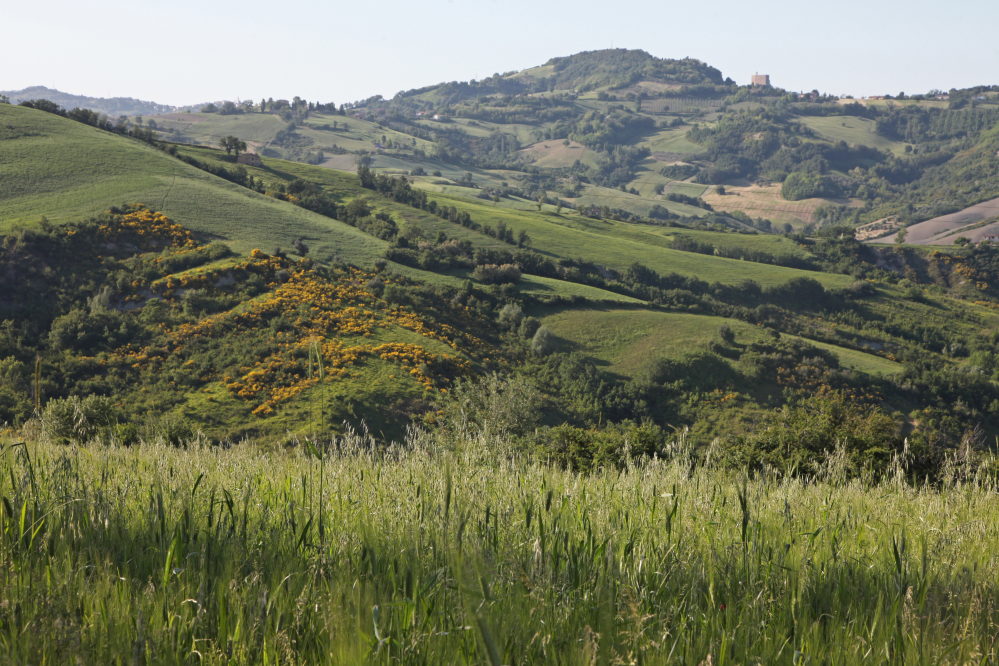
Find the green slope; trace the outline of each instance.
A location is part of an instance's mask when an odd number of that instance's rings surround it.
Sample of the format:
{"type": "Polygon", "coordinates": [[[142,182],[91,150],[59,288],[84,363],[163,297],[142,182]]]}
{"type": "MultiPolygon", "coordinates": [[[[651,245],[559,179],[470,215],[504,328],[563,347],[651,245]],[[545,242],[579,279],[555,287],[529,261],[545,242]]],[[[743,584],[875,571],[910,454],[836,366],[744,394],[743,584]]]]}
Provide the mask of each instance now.
{"type": "Polygon", "coordinates": [[[317,259],[328,260],[338,253],[354,263],[369,264],[384,252],[385,243],[344,224],[238,186],[197,169],[143,143],[39,111],[8,105],[0,106],[0,231],[37,223],[42,216],[54,222],[76,220],[125,202],[141,202],[170,216],[205,238],[227,241],[238,253],[257,248],[288,247],[298,237],[305,238],[317,259]]]}

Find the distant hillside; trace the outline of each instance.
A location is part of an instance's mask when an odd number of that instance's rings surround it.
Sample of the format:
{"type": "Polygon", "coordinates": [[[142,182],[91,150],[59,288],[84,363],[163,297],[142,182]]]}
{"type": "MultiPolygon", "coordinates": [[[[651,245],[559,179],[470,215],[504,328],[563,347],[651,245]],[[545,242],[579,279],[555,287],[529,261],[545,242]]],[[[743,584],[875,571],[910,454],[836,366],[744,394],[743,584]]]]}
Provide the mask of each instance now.
{"type": "Polygon", "coordinates": [[[124,97],[101,98],[70,94],[42,86],[33,86],[17,91],[0,91],[0,95],[8,96],[13,104],[27,100],[47,99],[69,110],[76,108],[84,108],[111,116],[132,115],[139,115],[171,112],[178,107],[124,97]]]}
{"type": "Polygon", "coordinates": [[[657,58],[642,50],[616,49],[580,52],[572,56],[552,58],[544,67],[551,67],[552,71],[548,78],[554,89],[592,89],[604,86],[622,86],[645,80],[689,85],[700,84],[723,84],[721,71],[696,59],[686,58],[681,60],[657,58]]]}
{"type": "Polygon", "coordinates": [[[524,70],[497,74],[479,81],[442,83],[400,93],[396,99],[417,97],[447,104],[491,94],[515,95],[554,91],[577,91],[583,93],[600,88],[620,88],[646,81],[675,87],[701,85],[722,85],[732,83],[730,79],[725,81],[720,70],[694,58],[675,59],[658,58],[642,50],[618,49],[607,49],[579,53],[569,56],[552,58],[543,65],[524,70]]]}

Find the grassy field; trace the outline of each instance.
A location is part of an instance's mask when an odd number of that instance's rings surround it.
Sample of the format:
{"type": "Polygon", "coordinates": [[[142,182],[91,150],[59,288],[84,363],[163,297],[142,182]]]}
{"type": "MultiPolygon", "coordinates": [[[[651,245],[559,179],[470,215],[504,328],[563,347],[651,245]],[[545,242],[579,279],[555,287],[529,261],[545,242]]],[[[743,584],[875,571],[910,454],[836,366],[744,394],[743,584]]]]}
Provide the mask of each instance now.
{"type": "Polygon", "coordinates": [[[889,151],[896,155],[904,154],[905,143],[890,140],[874,132],[874,122],[868,119],[852,116],[829,116],[827,117],[803,117],[801,122],[816,132],[822,137],[832,142],[843,141],[850,145],[856,144],[869,146],[889,151]]]}
{"type": "MultiPolygon", "coordinates": [[[[639,377],[657,358],[678,358],[700,351],[707,351],[712,340],[717,343],[719,326],[728,325],[736,333],[736,345],[745,346],[767,339],[761,328],[740,321],[705,315],[608,308],[564,311],[545,317],[544,324],[561,339],[565,351],[583,351],[610,372],[628,378],[639,377]]],[[[805,340],[809,344],[834,352],[839,359],[841,366],[872,374],[891,374],[901,371],[902,365],[877,356],[825,343],[805,340]]]]}
{"type": "MultiPolygon", "coordinates": [[[[229,135],[234,135],[247,142],[258,153],[284,157],[287,150],[273,143],[278,132],[287,127],[287,123],[275,114],[242,114],[226,115],[198,113],[194,114],[168,114],[164,116],[152,116],[162,130],[178,130],[182,137],[198,144],[215,146],[220,138],[229,135]]],[[[349,150],[375,150],[375,143],[381,143],[382,137],[403,145],[408,149],[414,146],[412,137],[359,118],[314,113],[296,130],[297,134],[313,141],[307,148],[313,150],[334,146],[349,150]]],[[[433,143],[417,138],[415,146],[425,150],[432,147],[433,143]]]]}
{"type": "MultiPolygon", "coordinates": [[[[650,175],[645,175],[644,179],[651,183],[653,187],[643,187],[644,192],[640,195],[633,194],[616,189],[590,185],[586,187],[581,195],[576,198],[577,205],[601,207],[605,206],[615,209],[625,210],[631,213],[647,217],[653,206],[659,205],[678,215],[689,216],[703,216],[707,212],[699,207],[671,202],[664,199],[654,198],[654,185],[663,182],[669,182],[654,173],[650,175]]],[[[643,172],[639,169],[637,179],[643,180],[643,172]]],[[[696,188],[682,188],[684,189],[696,191],[696,188]]]]}
{"type": "Polygon", "coordinates": [[[678,128],[663,129],[645,138],[637,145],[641,147],[646,147],[655,152],[698,153],[703,152],[703,147],[690,141],[686,137],[689,128],[682,126],[678,128]]]}
{"type": "Polygon", "coordinates": [[[206,239],[224,240],[242,254],[258,247],[269,251],[276,246],[289,247],[296,238],[304,238],[317,258],[328,259],[338,253],[354,262],[369,265],[384,252],[385,243],[344,224],[238,186],[204,172],[137,141],[103,132],[91,127],[42,112],[8,105],[0,105],[0,122],[14,127],[19,134],[0,143],[0,231],[8,231],[18,225],[35,225],[43,215],[53,222],[80,219],[126,202],[142,202],[162,212],[206,239]]]}
{"type": "Polygon", "coordinates": [[[469,442],[461,455],[438,450],[432,441],[379,455],[360,437],[335,441],[321,461],[310,444],[266,453],[246,443],[229,450],[192,443],[186,450],[161,444],[152,441],[130,449],[96,444],[84,448],[5,440],[0,461],[0,539],[4,560],[0,652],[7,663],[390,664],[589,664],[593,663],[698,664],[760,663],[943,664],[991,663],[995,658],[994,625],[999,621],[997,495],[991,486],[909,487],[897,476],[878,484],[836,482],[836,467],[822,480],[797,480],[761,475],[753,479],[689,465],[682,439],[645,466],[584,476],[518,461],[496,465],[476,461],[494,455],[488,444],[469,442]]]}
{"type": "Polygon", "coordinates": [[[565,351],[582,351],[593,358],[608,371],[627,378],[637,378],[656,358],[675,358],[694,352],[706,350],[711,340],[716,339],[719,327],[727,323],[736,333],[738,342],[747,344],[764,336],[757,327],[739,321],[702,315],[609,308],[565,311],[545,317],[544,324],[561,339],[565,351]]]}
{"type": "Polygon", "coordinates": [[[853,280],[848,276],[811,272],[712,256],[698,255],[667,249],[662,238],[642,234],[638,225],[589,219],[579,215],[546,215],[493,207],[487,204],[454,199],[453,203],[457,208],[467,210],[476,222],[494,225],[501,220],[516,230],[526,229],[533,240],[533,247],[556,256],[575,257],[583,255],[616,270],[626,270],[633,262],[638,261],[661,272],[674,272],[697,276],[713,282],[736,283],[748,278],[766,286],[781,284],[794,277],[805,276],[812,277],[829,286],[845,286],[853,280]]]}

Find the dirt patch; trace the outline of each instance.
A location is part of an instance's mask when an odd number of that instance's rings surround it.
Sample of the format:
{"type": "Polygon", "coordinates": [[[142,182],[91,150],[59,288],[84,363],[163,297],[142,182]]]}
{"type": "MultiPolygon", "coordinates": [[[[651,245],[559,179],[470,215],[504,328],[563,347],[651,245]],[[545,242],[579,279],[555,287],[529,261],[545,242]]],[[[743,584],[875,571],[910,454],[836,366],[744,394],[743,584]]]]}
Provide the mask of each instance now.
{"type": "Polygon", "coordinates": [[[553,140],[536,143],[518,152],[530,161],[533,165],[541,167],[569,167],[577,160],[581,160],[586,150],[585,146],[575,141],[570,141],[567,147],[563,140],[553,140]]]}
{"type": "MultiPolygon", "coordinates": [[[[908,227],[905,240],[906,244],[927,245],[951,244],[953,239],[948,237],[950,232],[958,230],[963,227],[981,222],[995,216],[999,215],[999,197],[964,209],[958,212],[934,218],[908,227]]],[[[977,234],[982,237],[987,234],[981,231],[988,227],[982,227],[970,231],[966,236],[974,240],[973,236],[977,234]]],[[[876,240],[880,243],[894,243],[897,233],[876,240]]],[[[994,227],[988,233],[995,233],[994,227]]]]}
{"type": "MultiPolygon", "coordinates": [[[[754,218],[760,217],[779,222],[787,222],[795,226],[803,226],[814,221],[814,212],[821,205],[830,201],[825,199],[809,199],[798,201],[786,201],[781,195],[781,184],[762,187],[744,183],[740,185],[725,185],[726,195],[719,195],[714,192],[714,188],[709,186],[702,198],[716,210],[723,212],[728,211],[740,211],[754,218]]],[[[854,207],[861,206],[860,202],[844,199],[833,202],[854,207]]]]}

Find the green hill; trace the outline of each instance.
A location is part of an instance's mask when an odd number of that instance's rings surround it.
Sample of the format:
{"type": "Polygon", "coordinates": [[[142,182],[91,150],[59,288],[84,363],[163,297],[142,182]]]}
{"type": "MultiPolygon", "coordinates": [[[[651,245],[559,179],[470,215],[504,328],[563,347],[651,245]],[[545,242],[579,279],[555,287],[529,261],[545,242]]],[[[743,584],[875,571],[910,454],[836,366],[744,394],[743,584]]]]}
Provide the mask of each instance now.
{"type": "Polygon", "coordinates": [[[122,97],[102,98],[66,93],[43,86],[32,86],[21,90],[11,91],[0,91],[0,95],[8,97],[12,103],[16,104],[22,101],[44,99],[51,101],[67,109],[83,108],[114,117],[125,115],[131,116],[140,115],[149,115],[172,112],[176,107],[148,101],[122,97]]]}
{"type": "MultiPolygon", "coordinates": [[[[743,196],[707,187],[730,154],[742,154],[740,170],[830,158],[867,160],[857,170],[900,165],[873,148],[843,147],[783,113],[749,110],[695,126],[654,127],[646,116],[608,99],[578,100],[566,96],[481,100],[442,120],[403,119],[393,99],[381,117],[370,107],[337,113],[285,109],[275,114],[182,114],[157,123],[158,138],[188,133],[186,143],[160,143],[148,129],[123,126],[103,129],[31,108],[0,104],[0,230],[6,231],[8,302],[0,301],[9,324],[0,360],[18,365],[23,388],[29,360],[42,353],[55,368],[50,394],[117,393],[153,415],[187,420],[217,433],[298,431],[307,416],[305,405],[320,400],[334,422],[377,424],[389,439],[413,416],[432,420],[434,397],[459,378],[490,371],[527,373],[546,386],[545,420],[585,425],[632,420],[691,425],[699,437],[740,431],[793,398],[837,390],[882,400],[900,413],[927,412],[919,418],[952,437],[972,416],[992,414],[991,376],[999,366],[989,350],[999,278],[987,247],[939,258],[884,253],[860,244],[841,229],[814,237],[776,234],[766,221],[710,209],[743,196]],[[76,235],[97,233],[90,216],[140,214],[120,206],[141,202],[148,213],[191,233],[191,243],[99,253],[84,267],[36,244],[73,245],[76,235]],[[650,154],[646,146],[542,138],[528,149],[514,135],[532,124],[546,133],[645,141],[669,131],[704,148],[702,154],[650,154]],[[318,397],[302,377],[310,339],[321,345],[338,376],[318,397]],[[264,156],[261,166],[243,165],[218,148],[190,144],[196,130],[205,144],[236,132],[264,156]],[[286,157],[335,139],[339,168],[272,157],[266,146],[278,144],[286,157]],[[747,150],[777,128],[787,130],[788,144],[753,163],[747,150]],[[206,331],[191,348],[174,346],[190,331],[206,331]],[[36,293],[41,315],[33,317],[21,294],[36,293]],[[54,286],[43,278],[46,268],[66,262],[54,286]],[[460,372],[445,362],[446,346],[463,359],[460,372]],[[358,327],[329,324],[348,310],[358,327]],[[401,375],[392,350],[410,354],[401,375]],[[563,153],[593,154],[577,163],[563,153]],[[121,375],[97,370],[102,361],[121,375]],[[352,161],[373,167],[351,172],[352,161]]],[[[9,421],[25,417],[25,401],[16,390],[5,408],[9,421]]],[[[851,177],[841,168],[819,177],[838,183],[851,177]]],[[[564,70],[581,71],[598,56],[587,56],[564,70]]]]}
{"type": "Polygon", "coordinates": [[[369,264],[382,254],[386,244],[344,224],[260,194],[203,172],[143,143],[36,110],[0,104],[0,231],[8,232],[17,227],[36,224],[42,216],[53,222],[78,220],[124,202],[142,202],[182,222],[188,228],[206,238],[225,241],[241,253],[256,248],[290,247],[295,238],[306,238],[316,256],[326,261],[339,252],[362,264],[369,264]]]}

